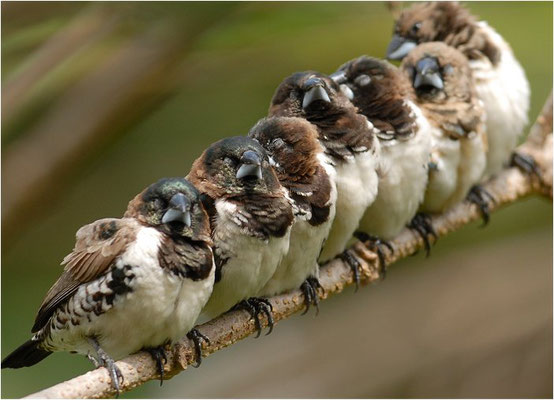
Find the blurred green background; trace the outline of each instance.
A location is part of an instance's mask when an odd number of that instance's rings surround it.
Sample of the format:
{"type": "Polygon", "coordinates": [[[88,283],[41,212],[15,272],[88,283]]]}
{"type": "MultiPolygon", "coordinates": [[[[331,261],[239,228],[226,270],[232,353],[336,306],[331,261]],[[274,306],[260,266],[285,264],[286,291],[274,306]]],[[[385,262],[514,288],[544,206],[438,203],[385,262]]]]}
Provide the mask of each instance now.
{"type": "MultiPolygon", "coordinates": [[[[77,228],[99,218],[121,216],[132,196],[160,177],[186,175],[191,164],[206,146],[223,136],[244,134],[266,111],[274,90],[284,77],[295,71],[313,69],[328,73],[347,60],[362,54],[383,56],[392,30],[393,18],[383,3],[232,3],[170,3],[2,2],[2,358],[26,339],[43,296],[60,273],[59,261],[72,249],[77,228]]],[[[552,203],[533,197],[494,214],[489,227],[480,230],[476,223],[439,241],[428,260],[420,254],[392,267],[385,281],[354,294],[351,290],[322,304],[318,319],[311,314],[281,322],[271,336],[246,340],[206,359],[199,370],[191,369],[160,386],[153,381],[121,397],[552,397],[552,203]]],[[[525,69],[532,88],[531,122],[535,118],[552,87],[552,3],[476,3],[467,6],[499,31],[511,45],[525,69]]],[[[2,397],[17,397],[37,391],[92,369],[85,357],[57,353],[32,368],[2,371],[2,397]]]]}

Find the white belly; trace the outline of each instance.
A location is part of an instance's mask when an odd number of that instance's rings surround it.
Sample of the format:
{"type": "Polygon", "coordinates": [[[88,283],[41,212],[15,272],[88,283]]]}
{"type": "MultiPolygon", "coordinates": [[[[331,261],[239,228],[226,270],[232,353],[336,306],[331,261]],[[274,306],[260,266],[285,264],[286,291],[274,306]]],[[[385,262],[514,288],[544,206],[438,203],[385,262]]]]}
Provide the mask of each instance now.
{"type": "Polygon", "coordinates": [[[230,257],[223,267],[221,280],[215,284],[212,295],[202,313],[203,320],[207,318],[213,318],[227,311],[239,302],[246,299],[257,295],[275,272],[276,268],[287,252],[289,247],[290,228],[284,236],[279,238],[273,237],[266,241],[246,235],[231,219],[232,208],[218,200],[215,205],[218,211],[218,219],[214,234],[214,244],[230,257]]]}
{"type": "Polygon", "coordinates": [[[443,135],[438,128],[433,128],[431,157],[431,161],[436,165],[436,169],[430,169],[429,174],[428,183],[421,209],[425,212],[442,212],[446,207],[450,199],[455,192],[458,184],[458,171],[461,155],[460,140],[453,140],[443,135]]]}
{"type": "Polygon", "coordinates": [[[385,170],[379,181],[378,193],[374,202],[365,212],[359,226],[361,231],[386,239],[393,239],[414,216],[423,200],[428,179],[428,165],[430,157],[431,143],[430,125],[417,107],[417,134],[407,141],[382,141],[381,146],[381,155],[385,170]]]}
{"type": "MultiPolygon", "coordinates": [[[[58,332],[53,345],[62,350],[75,351],[84,354],[88,352],[95,354],[85,337],[92,336],[97,338],[101,347],[116,360],[143,348],[160,346],[167,341],[176,341],[185,335],[194,325],[212,290],[214,275],[214,267],[207,279],[196,282],[178,277],[160,267],[157,260],[157,252],[161,233],[152,228],[142,228],[137,235],[137,239],[117,262],[118,268],[128,264],[134,277],[130,282],[133,291],[115,298],[112,308],[97,316],[90,312],[90,321],[82,317],[79,326],[67,325],[71,328],[58,332]]],[[[79,301],[86,297],[86,289],[90,293],[106,289],[105,276],[79,288],[77,292],[70,300],[72,309],[84,314],[79,301]]]]}
{"type": "Polygon", "coordinates": [[[366,209],[376,199],[378,188],[378,179],[377,170],[379,166],[379,158],[380,148],[376,140],[374,150],[359,154],[355,158],[336,165],[336,170],[337,201],[335,218],[319,259],[320,262],[325,262],[341,253],[358,227],[359,222],[366,209]]]}
{"type": "Polygon", "coordinates": [[[289,250],[287,254],[277,268],[274,275],[260,292],[259,296],[271,296],[299,288],[304,281],[310,276],[319,277],[319,266],[317,261],[321,248],[327,237],[335,214],[335,208],[333,205],[330,211],[329,220],[318,226],[311,226],[308,221],[302,220],[295,221],[291,231],[289,250]]]}
{"type": "Polygon", "coordinates": [[[489,150],[487,157],[487,165],[485,175],[490,176],[500,171],[508,161],[512,152],[516,146],[519,138],[528,122],[528,113],[530,101],[530,88],[523,69],[514,56],[508,44],[490,27],[484,22],[479,22],[481,29],[485,30],[494,43],[501,49],[501,59],[497,66],[493,66],[488,60],[472,60],[470,63],[476,84],[476,88],[479,98],[483,101],[487,119],[486,124],[489,150]]]}

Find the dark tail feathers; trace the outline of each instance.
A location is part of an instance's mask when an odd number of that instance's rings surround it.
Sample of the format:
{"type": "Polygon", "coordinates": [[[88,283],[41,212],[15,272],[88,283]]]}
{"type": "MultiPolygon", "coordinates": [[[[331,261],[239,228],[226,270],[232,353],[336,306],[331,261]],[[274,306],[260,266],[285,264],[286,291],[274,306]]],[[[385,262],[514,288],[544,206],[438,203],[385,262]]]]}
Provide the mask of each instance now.
{"type": "Polygon", "coordinates": [[[31,366],[39,362],[51,354],[51,352],[42,349],[38,347],[41,342],[30,340],[28,340],[5,358],[1,363],[1,368],[18,368],[31,366]]]}

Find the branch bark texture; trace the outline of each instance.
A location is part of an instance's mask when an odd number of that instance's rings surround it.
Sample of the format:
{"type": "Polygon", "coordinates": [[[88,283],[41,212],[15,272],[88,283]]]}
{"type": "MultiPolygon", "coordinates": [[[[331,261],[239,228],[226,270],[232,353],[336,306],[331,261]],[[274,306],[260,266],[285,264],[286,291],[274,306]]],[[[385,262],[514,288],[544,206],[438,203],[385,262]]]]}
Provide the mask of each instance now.
{"type": "MultiPolygon", "coordinates": [[[[485,189],[493,195],[496,201],[491,207],[492,211],[531,195],[539,194],[552,198],[552,93],[531,130],[528,139],[518,150],[534,157],[542,173],[542,179],[527,175],[514,168],[506,169],[484,185],[485,189]]],[[[203,354],[207,356],[215,352],[249,336],[255,332],[255,326],[245,311],[232,311],[197,327],[201,332],[210,338],[210,344],[204,347],[203,354]]],[[[100,368],[31,395],[27,398],[103,398],[115,395],[107,370],[100,368]]],[[[128,391],[158,377],[155,363],[148,353],[140,352],[116,362],[124,376],[122,391],[128,391]]],[[[441,215],[433,217],[432,223],[439,237],[459,229],[465,225],[482,217],[475,205],[464,202],[459,204],[441,215]]],[[[320,272],[320,281],[325,293],[320,293],[321,299],[339,293],[348,286],[354,283],[350,268],[341,259],[335,259],[323,266],[320,272]]],[[[195,362],[193,349],[188,339],[184,339],[168,352],[168,358],[165,368],[165,379],[169,379],[186,369],[195,362]]],[[[411,255],[423,247],[423,241],[410,230],[405,229],[393,240],[394,254],[387,254],[387,265],[411,255]]],[[[287,294],[276,296],[270,299],[273,306],[275,321],[283,320],[304,308],[304,298],[299,290],[287,294]]],[[[358,242],[353,246],[362,267],[361,281],[366,284],[380,279],[377,255],[358,242]]]]}

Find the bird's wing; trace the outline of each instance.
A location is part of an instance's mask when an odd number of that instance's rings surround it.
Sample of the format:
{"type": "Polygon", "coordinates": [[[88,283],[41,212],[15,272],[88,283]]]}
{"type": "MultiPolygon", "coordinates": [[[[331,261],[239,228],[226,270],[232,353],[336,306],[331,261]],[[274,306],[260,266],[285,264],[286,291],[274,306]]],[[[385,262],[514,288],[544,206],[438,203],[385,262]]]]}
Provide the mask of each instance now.
{"type": "Polygon", "coordinates": [[[136,237],[136,233],[139,227],[138,222],[132,219],[119,219],[109,218],[96,221],[80,228],[76,235],[76,242],[74,250],[64,258],[62,264],[65,264],[64,272],[49,290],[37,314],[32,332],[40,330],[47,322],[57,308],[73,295],[81,284],[92,281],[104,273],[113,263],[116,259],[136,237]]]}

